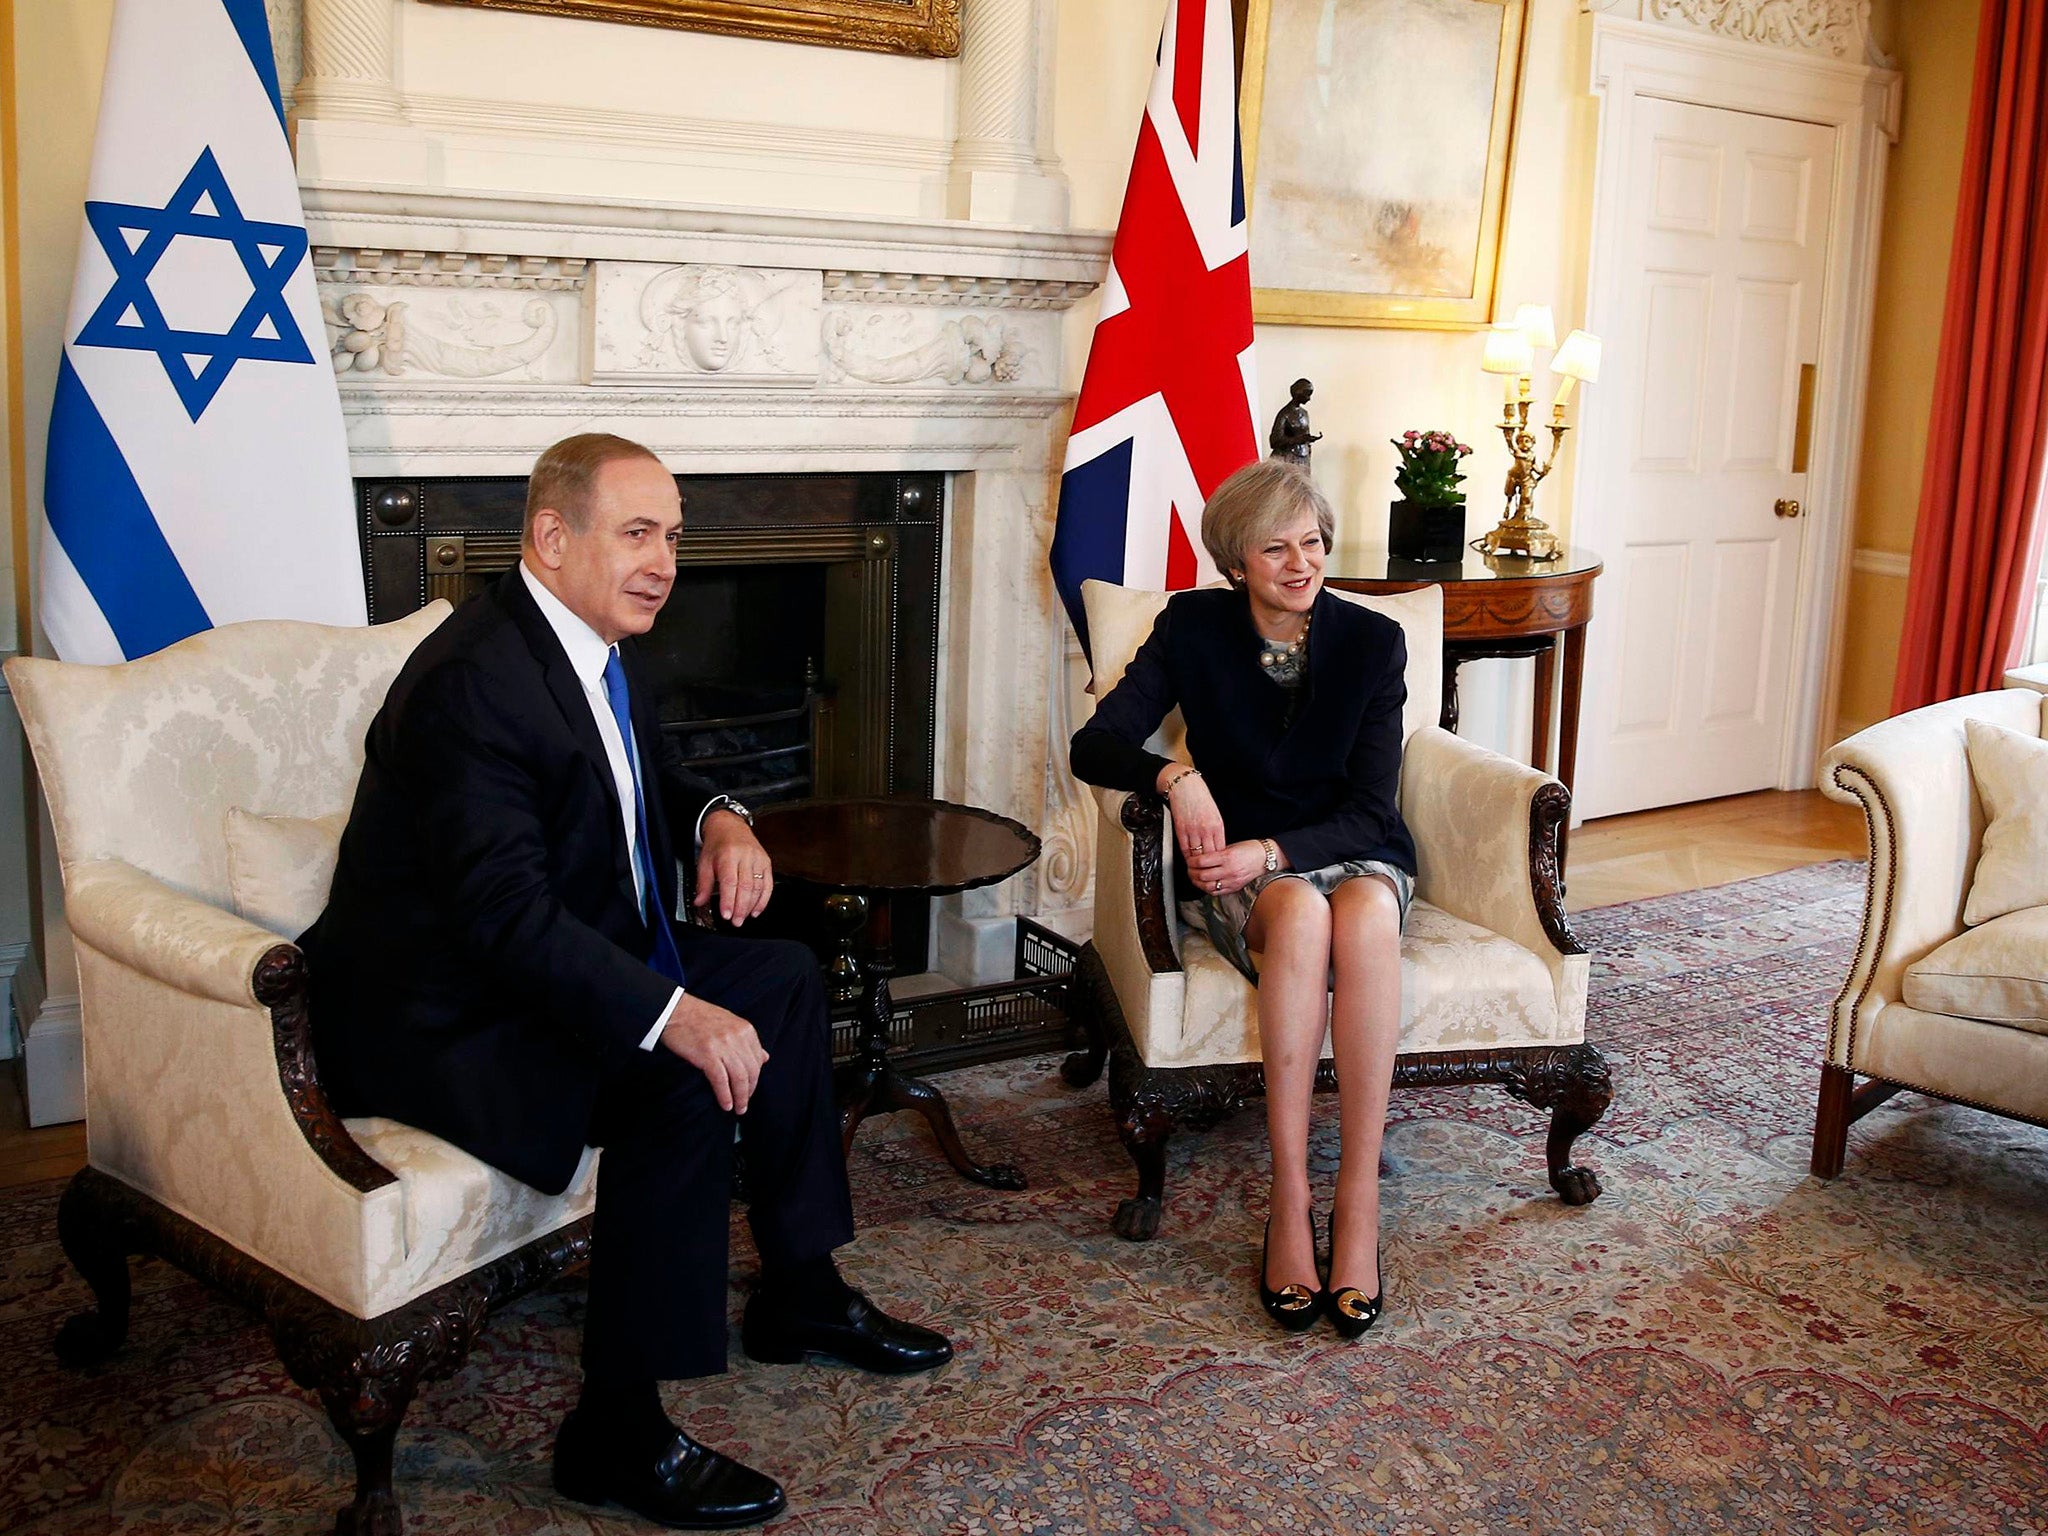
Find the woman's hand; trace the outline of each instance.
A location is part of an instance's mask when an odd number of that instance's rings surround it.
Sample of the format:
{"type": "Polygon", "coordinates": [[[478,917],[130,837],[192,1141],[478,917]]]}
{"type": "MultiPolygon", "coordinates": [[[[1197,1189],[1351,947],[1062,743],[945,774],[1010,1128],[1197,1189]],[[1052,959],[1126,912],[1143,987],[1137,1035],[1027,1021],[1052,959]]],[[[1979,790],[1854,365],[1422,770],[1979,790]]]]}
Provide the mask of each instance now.
{"type": "Polygon", "coordinates": [[[1265,872],[1265,848],[1262,841],[1254,839],[1230,844],[1216,851],[1189,855],[1187,861],[1190,877],[1205,894],[1219,895],[1237,891],[1265,872]]]}
{"type": "Polygon", "coordinates": [[[1158,778],[1159,790],[1167,799],[1173,818],[1176,840],[1184,859],[1190,861],[1204,853],[1219,851],[1225,846],[1227,838],[1222,817],[1201,775],[1176,762],[1162,770],[1158,778]]]}

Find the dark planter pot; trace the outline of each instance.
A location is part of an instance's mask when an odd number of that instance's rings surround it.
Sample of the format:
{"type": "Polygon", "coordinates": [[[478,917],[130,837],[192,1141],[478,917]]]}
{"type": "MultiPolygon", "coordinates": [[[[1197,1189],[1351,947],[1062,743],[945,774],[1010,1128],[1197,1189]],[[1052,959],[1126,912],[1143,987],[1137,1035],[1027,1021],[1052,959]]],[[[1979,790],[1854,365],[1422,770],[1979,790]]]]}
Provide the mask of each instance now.
{"type": "Polygon", "coordinates": [[[1390,555],[1397,559],[1427,562],[1453,562],[1462,560],[1465,550],[1465,505],[1461,503],[1449,506],[1422,506],[1404,500],[1391,503],[1388,548],[1390,555]]]}

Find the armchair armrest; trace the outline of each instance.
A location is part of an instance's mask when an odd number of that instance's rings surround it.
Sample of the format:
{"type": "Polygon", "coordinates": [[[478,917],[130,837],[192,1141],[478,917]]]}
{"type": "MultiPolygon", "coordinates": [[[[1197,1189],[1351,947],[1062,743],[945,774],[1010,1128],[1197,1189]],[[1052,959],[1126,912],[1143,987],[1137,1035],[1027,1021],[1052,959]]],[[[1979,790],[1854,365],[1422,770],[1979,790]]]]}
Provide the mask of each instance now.
{"type": "Polygon", "coordinates": [[[1172,837],[1171,816],[1164,802],[1156,795],[1097,789],[1098,831],[1093,941],[1132,1033],[1142,1049],[1155,1040],[1162,1051],[1179,1034],[1186,979],[1179,961],[1177,923],[1170,892],[1171,868],[1166,852],[1172,837]]]}
{"type": "Polygon", "coordinates": [[[330,1173],[355,1190],[370,1193],[396,1180],[354,1141],[320,1089],[307,1012],[304,955],[277,934],[167,884],[122,860],[98,860],[72,865],[66,872],[66,912],[80,949],[82,985],[119,996],[88,1010],[88,1125],[96,1163],[103,1146],[112,1154],[137,1107],[132,1095],[143,1090],[176,1097],[175,1083],[131,1080],[133,1063],[162,1051],[176,1057],[179,1073],[205,1068],[209,1094],[226,1085],[244,1093],[247,1116],[262,1120],[264,1104],[287,1111],[303,1141],[330,1173]],[[162,1040],[143,1040],[147,1031],[161,1032],[162,1040]]]}
{"type": "Polygon", "coordinates": [[[81,941],[122,964],[195,997],[237,1006],[268,1006],[281,999],[258,994],[258,980],[266,956],[275,950],[296,951],[276,934],[217,906],[178,890],[122,860],[99,860],[74,864],[65,873],[65,906],[71,929],[81,941]]]}
{"type": "MultiPolygon", "coordinates": [[[[1120,935],[1151,973],[1179,972],[1178,925],[1169,891],[1171,876],[1166,852],[1172,836],[1171,814],[1165,802],[1154,795],[1099,789],[1095,790],[1101,815],[1098,843],[1098,881],[1103,870],[1109,867],[1113,884],[1128,895],[1117,901],[1108,920],[1126,932],[1120,935]]],[[[1099,937],[1105,917],[1098,894],[1097,932],[1099,937]]]]}
{"type": "Polygon", "coordinates": [[[1566,919],[1557,861],[1559,835],[1569,813],[1570,793],[1553,777],[1433,726],[1415,731],[1404,752],[1401,788],[1402,811],[1418,850],[1417,895],[1450,914],[1501,935],[1547,960],[1584,954],[1566,919]]]}
{"type": "Polygon", "coordinates": [[[1962,912],[1981,842],[1984,819],[1968,763],[1965,723],[1974,717],[2030,734],[2041,732],[2041,696],[2027,690],[2003,690],[1969,696],[1911,711],[1857,733],[1828,750],[1821,764],[1820,786],[1828,798],[1863,809],[1869,841],[1869,882],[1863,924],[1851,973],[1835,1005],[1828,1050],[1830,1064],[1851,1068],[1854,1034],[1900,995],[1905,969],[1963,930],[1962,912]]]}

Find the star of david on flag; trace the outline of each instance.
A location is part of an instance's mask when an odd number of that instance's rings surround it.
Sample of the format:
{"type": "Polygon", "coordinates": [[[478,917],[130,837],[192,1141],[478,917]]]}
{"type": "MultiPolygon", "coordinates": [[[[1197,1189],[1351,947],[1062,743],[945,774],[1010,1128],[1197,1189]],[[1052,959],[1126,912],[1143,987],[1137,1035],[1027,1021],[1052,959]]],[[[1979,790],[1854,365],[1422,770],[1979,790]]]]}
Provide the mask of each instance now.
{"type": "Polygon", "coordinates": [[[59,657],[106,663],[140,656],[215,625],[256,618],[293,618],[355,626],[367,620],[340,399],[326,352],[304,215],[284,126],[263,0],[117,0],[77,268],[51,418],[37,613],[59,657]]]}
{"type": "Polygon", "coordinates": [[[1205,499],[1233,472],[1257,457],[1256,388],[1245,206],[1235,96],[1230,0],[1173,0],[1167,11],[1155,77],[1144,115],[1065,459],[1051,558],[1054,582],[1085,646],[1088,642],[1080,585],[1090,577],[1150,590],[1180,590],[1218,576],[1198,536],[1205,499]]]}
{"type": "Polygon", "coordinates": [[[307,256],[308,238],[304,227],[247,219],[240,211],[210,147],[201,151],[191,170],[163,208],[100,202],[86,203],[87,222],[115,270],[115,282],[74,340],[74,345],[130,348],[155,352],[194,423],[216,395],[236,362],[242,359],[310,364],[315,360],[290,310],[284,287],[307,256]],[[224,335],[170,326],[150,284],[151,276],[173,242],[179,236],[223,241],[233,249],[251,285],[250,297],[224,335]]]}

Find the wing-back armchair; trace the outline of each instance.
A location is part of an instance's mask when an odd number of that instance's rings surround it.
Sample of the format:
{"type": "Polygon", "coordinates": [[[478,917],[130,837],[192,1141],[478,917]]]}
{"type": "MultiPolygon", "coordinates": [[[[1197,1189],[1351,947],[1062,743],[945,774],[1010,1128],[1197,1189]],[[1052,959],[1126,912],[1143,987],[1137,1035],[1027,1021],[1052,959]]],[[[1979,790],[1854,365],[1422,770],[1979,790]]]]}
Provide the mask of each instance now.
{"type": "MultiPolygon", "coordinates": [[[[1572,1143],[1604,1113],[1612,1095],[1607,1063],[1583,1037],[1590,961],[1572,935],[1563,907],[1557,854],[1570,796],[1557,779],[1461,739],[1434,723],[1441,695],[1441,588],[1387,597],[1340,596],[1391,616],[1403,625],[1409,659],[1400,804],[1418,851],[1417,895],[1402,942],[1402,1038],[1393,1081],[1397,1087],[1492,1083],[1552,1114],[1547,1149],[1550,1183],[1569,1204],[1589,1203],[1601,1190],[1594,1172],[1571,1162],[1572,1143]]],[[[1163,1208],[1166,1143],[1180,1126],[1209,1127],[1263,1091],[1255,989],[1200,931],[1182,927],[1173,897],[1171,816],[1157,795],[1096,791],[1099,811],[1093,936],[1076,967],[1073,1010],[1088,1043],[1065,1063],[1066,1081],[1085,1087],[1109,1064],[1111,1104],[1121,1138],[1138,1168],[1138,1193],[1118,1206],[1114,1229],[1129,1240],[1153,1237],[1163,1208]]],[[[1090,582],[1084,588],[1098,692],[1114,687],[1150,630],[1167,595],[1090,582]]],[[[1177,713],[1162,727],[1159,751],[1186,757],[1177,713]]],[[[1327,1040],[1319,1088],[1335,1084],[1327,1040]]]]}
{"type": "Polygon", "coordinates": [[[2048,698],[2026,686],[1937,703],[1881,722],[1835,745],[1822,761],[1821,788],[1831,798],[1863,809],[1870,854],[1864,918],[1850,974],[1833,1010],[1817,1103],[1810,1171],[1825,1179],[1842,1172],[1850,1124],[1902,1088],[2048,1126],[2048,1022],[2039,999],[2048,996],[2048,907],[2027,908],[1966,929],[1962,916],[1975,873],[1986,819],[1969,762],[1965,724],[1974,718],[2032,736],[2048,735],[2048,698]]]}
{"type": "Polygon", "coordinates": [[[489,1312],[587,1253],[595,1154],[561,1198],[545,1197],[425,1133],[386,1120],[339,1120],[323,1097],[309,1039],[303,954],[290,941],[323,907],[335,846],[361,770],[367,726],[408,654],[450,611],[441,604],[370,630],[263,621],[224,626],[129,664],[96,668],[20,657],[5,663],[52,816],[79,970],[85,1063],[88,1161],[59,1204],[59,1238],[97,1302],[60,1331],[59,1354],[75,1366],[104,1359],[124,1342],[129,1310],[128,1256],[154,1252],[259,1310],[293,1379],[316,1391],[355,1455],[358,1487],[341,1529],[397,1533],[390,1458],[399,1421],[420,1383],[455,1370],[489,1312]]]}

